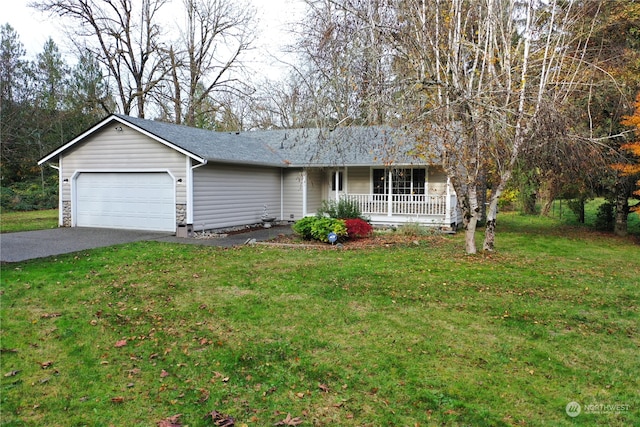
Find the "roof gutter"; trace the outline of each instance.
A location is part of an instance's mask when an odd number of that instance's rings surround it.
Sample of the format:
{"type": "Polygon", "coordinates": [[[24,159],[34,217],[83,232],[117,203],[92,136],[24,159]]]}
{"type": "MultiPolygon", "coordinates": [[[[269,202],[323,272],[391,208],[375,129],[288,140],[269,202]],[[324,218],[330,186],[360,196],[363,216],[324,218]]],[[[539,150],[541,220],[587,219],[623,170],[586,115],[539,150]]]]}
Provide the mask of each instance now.
{"type": "Polygon", "coordinates": [[[191,166],[191,170],[193,170],[200,167],[205,166],[208,162],[208,160],[206,159],[202,159],[202,162],[194,166],[191,166]]]}

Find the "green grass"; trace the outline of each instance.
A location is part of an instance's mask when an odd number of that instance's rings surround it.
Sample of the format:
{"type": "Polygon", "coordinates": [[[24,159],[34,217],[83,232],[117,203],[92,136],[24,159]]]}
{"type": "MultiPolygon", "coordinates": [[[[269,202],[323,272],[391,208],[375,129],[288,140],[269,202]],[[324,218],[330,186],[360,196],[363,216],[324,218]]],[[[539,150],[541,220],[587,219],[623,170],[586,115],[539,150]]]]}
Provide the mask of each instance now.
{"type": "Polygon", "coordinates": [[[50,210],[43,210],[19,212],[2,212],[0,215],[0,233],[38,230],[52,228],[56,228],[58,225],[58,209],[52,209],[50,210]]]}
{"type": "MultiPolygon", "coordinates": [[[[578,225],[580,226],[595,227],[598,209],[600,205],[606,202],[604,198],[595,198],[597,199],[589,200],[585,205],[585,224],[579,224],[577,215],[570,209],[566,200],[558,200],[554,201],[550,215],[551,217],[556,218],[569,225],[578,225]]],[[[640,235],[640,214],[636,213],[630,213],[627,219],[628,222],[627,227],[630,234],[640,235]]],[[[637,202],[631,199],[630,204],[634,204],[637,202]]]]}
{"type": "Polygon", "coordinates": [[[2,426],[153,426],[178,413],[183,426],[215,425],[206,415],[214,411],[234,417],[238,426],[271,426],[291,415],[307,425],[346,426],[513,426],[623,426],[640,424],[639,288],[640,254],[638,243],[559,224],[547,218],[500,214],[496,253],[466,257],[463,252],[462,235],[424,237],[419,245],[352,250],[298,249],[259,246],[230,249],[148,242],[109,247],[41,260],[2,265],[2,372],[1,383],[2,426]],[[586,413],[587,405],[627,405],[628,410],[586,413]],[[581,403],[584,413],[571,419],[564,410],[571,400],[581,403]]]}

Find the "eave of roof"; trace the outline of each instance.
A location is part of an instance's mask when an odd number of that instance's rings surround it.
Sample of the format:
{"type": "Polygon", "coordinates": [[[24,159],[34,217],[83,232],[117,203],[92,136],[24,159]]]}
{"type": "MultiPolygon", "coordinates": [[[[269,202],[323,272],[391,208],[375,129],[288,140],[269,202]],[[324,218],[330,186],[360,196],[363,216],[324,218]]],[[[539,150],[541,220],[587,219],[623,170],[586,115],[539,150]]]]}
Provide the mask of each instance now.
{"type": "Polygon", "coordinates": [[[38,161],[38,165],[41,165],[55,158],[92,134],[102,129],[111,123],[116,122],[122,125],[131,127],[162,144],[167,146],[201,163],[206,163],[206,159],[179,146],[177,146],[159,136],[152,133],[126,120],[127,116],[113,114],[107,117],[78,136],[67,143],[56,149],[38,161]]]}

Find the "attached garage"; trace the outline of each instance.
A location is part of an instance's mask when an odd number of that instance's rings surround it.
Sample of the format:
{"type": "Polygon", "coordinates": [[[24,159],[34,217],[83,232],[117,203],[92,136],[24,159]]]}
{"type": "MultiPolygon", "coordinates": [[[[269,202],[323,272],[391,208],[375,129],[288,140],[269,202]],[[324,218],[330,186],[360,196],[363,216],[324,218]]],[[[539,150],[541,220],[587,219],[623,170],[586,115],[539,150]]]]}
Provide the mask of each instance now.
{"type": "Polygon", "coordinates": [[[59,171],[59,225],[67,227],[109,228],[180,233],[194,230],[241,226],[260,223],[266,205],[272,214],[281,217],[281,169],[286,166],[279,152],[258,139],[248,138],[239,133],[219,132],[112,114],[71,141],[55,150],[39,161],[40,165],[48,163],[59,171]]]}
{"type": "Polygon", "coordinates": [[[175,208],[175,186],[173,177],[169,173],[163,172],[142,173],[130,172],[119,172],[101,173],[81,172],[75,178],[73,184],[75,188],[75,226],[87,227],[129,229],[174,232],[176,227],[175,208]]]}

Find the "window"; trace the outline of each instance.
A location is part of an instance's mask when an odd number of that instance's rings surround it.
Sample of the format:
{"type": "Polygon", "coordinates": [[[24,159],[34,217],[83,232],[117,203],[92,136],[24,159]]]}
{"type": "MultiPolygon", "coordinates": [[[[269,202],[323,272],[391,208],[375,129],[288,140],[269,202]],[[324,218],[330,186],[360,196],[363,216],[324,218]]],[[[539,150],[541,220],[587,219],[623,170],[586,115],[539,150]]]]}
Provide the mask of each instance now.
{"type": "Polygon", "coordinates": [[[343,174],[342,172],[333,172],[331,176],[331,189],[332,191],[336,191],[336,173],[338,174],[338,191],[343,191],[343,174]]]}
{"type": "MultiPolygon", "coordinates": [[[[425,194],[426,169],[422,168],[418,169],[391,169],[391,177],[393,185],[392,194],[425,194]]],[[[389,169],[373,169],[373,194],[388,194],[389,169]]]]}

